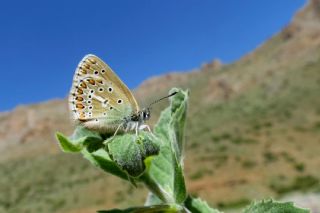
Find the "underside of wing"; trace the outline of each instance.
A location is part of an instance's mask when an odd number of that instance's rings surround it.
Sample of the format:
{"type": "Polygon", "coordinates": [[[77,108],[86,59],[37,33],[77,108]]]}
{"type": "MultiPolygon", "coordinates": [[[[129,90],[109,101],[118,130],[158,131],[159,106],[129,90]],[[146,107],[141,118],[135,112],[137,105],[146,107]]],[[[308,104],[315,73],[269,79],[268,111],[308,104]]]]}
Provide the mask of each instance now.
{"type": "Polygon", "coordinates": [[[79,64],[75,72],[73,83],[69,96],[69,105],[73,119],[80,121],[82,123],[89,128],[98,129],[104,128],[105,129],[114,128],[118,126],[122,123],[124,118],[139,110],[137,102],[129,89],[119,78],[105,62],[93,55],[86,55],[79,64]]]}

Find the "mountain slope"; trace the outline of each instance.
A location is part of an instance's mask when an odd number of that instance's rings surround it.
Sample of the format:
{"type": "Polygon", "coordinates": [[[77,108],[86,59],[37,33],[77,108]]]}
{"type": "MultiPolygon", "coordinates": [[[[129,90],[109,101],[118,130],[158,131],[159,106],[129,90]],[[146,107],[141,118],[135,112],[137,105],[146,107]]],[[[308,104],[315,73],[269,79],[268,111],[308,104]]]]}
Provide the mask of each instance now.
{"type": "MultiPolygon", "coordinates": [[[[234,207],[245,204],[250,200],[279,195],[295,190],[320,189],[319,185],[320,175],[317,171],[320,166],[318,155],[320,151],[320,101],[318,94],[320,90],[320,0],[312,0],[298,13],[283,31],[276,35],[252,52],[233,64],[224,65],[214,62],[194,71],[183,73],[174,73],[153,78],[143,83],[135,92],[140,103],[145,104],[167,93],[171,87],[189,88],[191,92],[188,120],[185,170],[188,178],[188,188],[192,194],[196,194],[209,201],[210,204],[222,207],[234,207]]],[[[101,208],[125,206],[132,204],[142,204],[145,196],[145,189],[136,189],[92,167],[79,156],[61,153],[54,139],[54,132],[58,130],[67,134],[73,132],[65,100],[55,100],[43,104],[20,107],[11,112],[0,115],[0,169],[1,173],[0,184],[0,205],[0,211],[9,212],[86,212],[101,208]]],[[[168,103],[162,102],[153,110],[151,124],[156,121],[159,113],[168,103]]]]}

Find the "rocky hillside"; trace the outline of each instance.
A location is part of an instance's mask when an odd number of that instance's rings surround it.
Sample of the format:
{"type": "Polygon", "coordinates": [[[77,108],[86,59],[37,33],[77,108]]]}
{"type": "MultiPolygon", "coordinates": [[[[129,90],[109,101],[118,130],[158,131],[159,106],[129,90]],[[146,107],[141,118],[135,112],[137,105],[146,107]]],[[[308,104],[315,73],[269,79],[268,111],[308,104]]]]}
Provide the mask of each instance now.
{"type": "MultiPolygon", "coordinates": [[[[209,201],[211,205],[227,209],[244,205],[251,200],[273,196],[278,197],[293,191],[320,190],[319,158],[320,146],[320,101],[319,97],[320,83],[320,0],[311,0],[302,10],[297,13],[290,24],[251,53],[234,63],[223,65],[217,60],[189,72],[172,73],[164,76],[155,77],[142,83],[135,91],[138,101],[143,104],[167,93],[171,87],[189,88],[191,93],[188,123],[185,169],[188,177],[188,186],[190,193],[198,195],[209,201]]],[[[143,204],[146,191],[142,187],[134,188],[92,167],[80,156],[61,153],[53,136],[57,130],[67,134],[72,132],[66,100],[55,100],[40,104],[19,107],[11,112],[0,114],[0,212],[88,212],[101,208],[128,206],[132,204],[143,204]]],[[[151,123],[155,122],[159,113],[168,103],[162,102],[154,111],[151,123]]]]}

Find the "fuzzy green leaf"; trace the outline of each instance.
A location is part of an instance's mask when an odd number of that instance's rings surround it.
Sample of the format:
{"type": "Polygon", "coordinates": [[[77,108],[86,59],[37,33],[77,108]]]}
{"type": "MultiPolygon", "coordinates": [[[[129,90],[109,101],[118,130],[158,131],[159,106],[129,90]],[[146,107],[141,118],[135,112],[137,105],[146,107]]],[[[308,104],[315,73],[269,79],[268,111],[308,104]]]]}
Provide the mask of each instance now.
{"type": "Polygon", "coordinates": [[[79,152],[81,151],[83,147],[82,148],[81,144],[75,144],[65,136],[61,133],[57,132],[56,135],[56,139],[58,140],[60,147],[63,150],[61,151],[68,152],[79,152]]]}
{"type": "Polygon", "coordinates": [[[98,167],[107,172],[117,176],[123,179],[128,180],[129,178],[126,172],[119,168],[119,166],[112,160],[111,159],[109,155],[103,148],[91,153],[85,149],[82,150],[82,152],[83,156],[87,159],[94,165],[98,167]]]}
{"type": "Polygon", "coordinates": [[[199,198],[193,198],[189,196],[185,202],[185,205],[188,210],[189,210],[193,213],[221,213],[221,212],[208,206],[208,204],[204,201],[203,201],[199,198]]]}
{"type": "Polygon", "coordinates": [[[67,137],[63,135],[64,134],[58,132],[56,133],[56,137],[62,150],[65,152],[79,152],[84,148],[86,147],[89,151],[93,151],[98,149],[101,148],[103,140],[99,133],[91,131],[81,126],[77,126],[72,136],[71,137],[67,137]]]}
{"type": "Polygon", "coordinates": [[[80,138],[89,137],[96,138],[98,141],[98,139],[103,140],[101,136],[98,132],[92,131],[84,127],[84,126],[79,125],[77,126],[76,127],[76,128],[74,132],[70,138],[70,139],[76,141],[74,140],[79,140],[80,138]]]}
{"type": "Polygon", "coordinates": [[[179,204],[183,203],[185,200],[187,196],[186,188],[184,178],[183,169],[181,164],[176,161],[176,159],[173,160],[177,162],[174,162],[174,183],[173,181],[174,187],[174,194],[175,202],[179,204]]]}
{"type": "Polygon", "coordinates": [[[153,155],[157,155],[159,152],[159,146],[153,141],[154,137],[149,133],[145,132],[141,132],[138,136],[131,134],[127,134],[119,136],[114,137],[111,141],[107,142],[108,150],[110,156],[114,162],[131,176],[135,177],[140,176],[144,172],[145,168],[144,160],[149,156],[153,155]]]}
{"type": "Polygon", "coordinates": [[[154,130],[155,134],[159,137],[161,137],[165,144],[163,145],[169,145],[170,143],[170,136],[168,132],[169,132],[169,126],[171,119],[170,107],[167,108],[161,112],[161,114],[157,124],[155,125],[154,130]]]}
{"type": "Polygon", "coordinates": [[[188,95],[189,91],[185,91],[178,89],[174,88],[170,90],[169,94],[174,92],[178,93],[171,98],[170,97],[170,102],[171,102],[170,106],[161,113],[158,123],[155,126],[154,131],[156,135],[162,138],[166,145],[170,145],[174,150],[177,156],[177,159],[180,160],[183,149],[184,138],[183,138],[186,119],[187,107],[188,95]]]}
{"type": "Polygon", "coordinates": [[[160,154],[152,158],[148,158],[146,162],[147,167],[147,171],[146,175],[142,176],[141,179],[148,185],[150,190],[155,194],[163,201],[169,203],[175,203],[174,194],[174,173],[172,153],[169,147],[163,146],[160,150],[160,154]]]}
{"type": "Polygon", "coordinates": [[[180,160],[183,149],[184,141],[184,131],[186,120],[187,107],[188,95],[189,92],[175,89],[173,89],[169,92],[171,93],[175,91],[179,92],[172,98],[171,103],[171,115],[172,117],[170,122],[170,126],[173,131],[174,134],[172,138],[175,142],[173,143],[178,160],[180,160]]]}
{"type": "Polygon", "coordinates": [[[118,209],[106,210],[101,210],[96,212],[99,213],[181,213],[185,212],[181,207],[173,205],[153,205],[155,206],[150,206],[136,207],[130,208],[123,210],[118,209]]]}
{"type": "Polygon", "coordinates": [[[157,196],[150,192],[148,195],[147,200],[146,198],[145,206],[157,205],[162,204],[162,201],[157,196]]]}
{"type": "Polygon", "coordinates": [[[143,181],[153,184],[153,187],[149,187],[150,190],[165,202],[177,203],[179,204],[183,203],[186,198],[186,190],[183,173],[183,170],[181,162],[181,151],[180,147],[183,147],[183,140],[182,138],[187,107],[188,92],[185,92],[181,90],[173,89],[179,93],[171,98],[171,105],[161,113],[161,117],[155,127],[155,134],[162,139],[163,142],[160,149],[160,154],[152,159],[149,164],[147,171],[148,176],[143,176],[143,181]],[[156,188],[156,192],[151,190],[156,188]],[[182,125],[177,124],[181,121],[182,125]],[[160,193],[163,196],[159,196],[160,193]]]}
{"type": "Polygon", "coordinates": [[[73,134],[70,138],[71,142],[72,140],[74,144],[79,144],[84,147],[91,149],[93,149],[89,147],[93,145],[91,144],[95,144],[95,146],[100,145],[101,148],[103,145],[102,143],[104,139],[102,137],[98,132],[93,131],[89,130],[82,126],[77,126],[73,134]]]}
{"type": "Polygon", "coordinates": [[[307,213],[311,212],[309,210],[296,207],[294,205],[292,202],[286,202],[282,203],[274,201],[270,199],[271,200],[265,200],[257,202],[252,204],[243,211],[245,213],[307,213]]]}
{"type": "Polygon", "coordinates": [[[91,162],[94,165],[104,170],[105,171],[117,176],[123,179],[128,180],[129,178],[126,172],[120,169],[116,163],[110,158],[108,153],[104,150],[103,139],[99,133],[88,130],[81,126],[77,126],[72,136],[69,138],[60,133],[57,133],[56,136],[59,142],[60,146],[64,152],[81,152],[85,158],[91,162]]]}

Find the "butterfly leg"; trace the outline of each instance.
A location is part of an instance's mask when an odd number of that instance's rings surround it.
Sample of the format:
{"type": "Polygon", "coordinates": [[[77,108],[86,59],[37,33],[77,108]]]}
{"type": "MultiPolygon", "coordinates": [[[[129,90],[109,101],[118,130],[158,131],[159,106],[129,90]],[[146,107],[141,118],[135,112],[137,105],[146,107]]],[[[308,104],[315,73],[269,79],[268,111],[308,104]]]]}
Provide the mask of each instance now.
{"type": "Polygon", "coordinates": [[[150,133],[152,133],[150,128],[149,125],[144,124],[140,126],[139,129],[140,130],[146,129],[147,128],[150,133]]]}
{"type": "Polygon", "coordinates": [[[149,126],[150,125],[142,124],[144,125],[140,125],[139,130],[148,129],[148,130],[154,138],[155,137],[156,137],[151,130],[149,126]]]}
{"type": "Polygon", "coordinates": [[[136,136],[138,136],[139,123],[138,122],[135,124],[135,128],[136,136]]]}
{"type": "Polygon", "coordinates": [[[115,131],[115,132],[112,137],[107,140],[102,144],[106,144],[105,145],[109,142],[112,141],[112,140],[116,135],[120,128],[121,126],[122,128],[123,124],[124,123],[120,124],[119,125],[115,131]]]}
{"type": "Polygon", "coordinates": [[[121,127],[123,126],[123,123],[119,125],[116,130],[113,136],[114,137],[116,135],[120,128],[121,127]]]}

